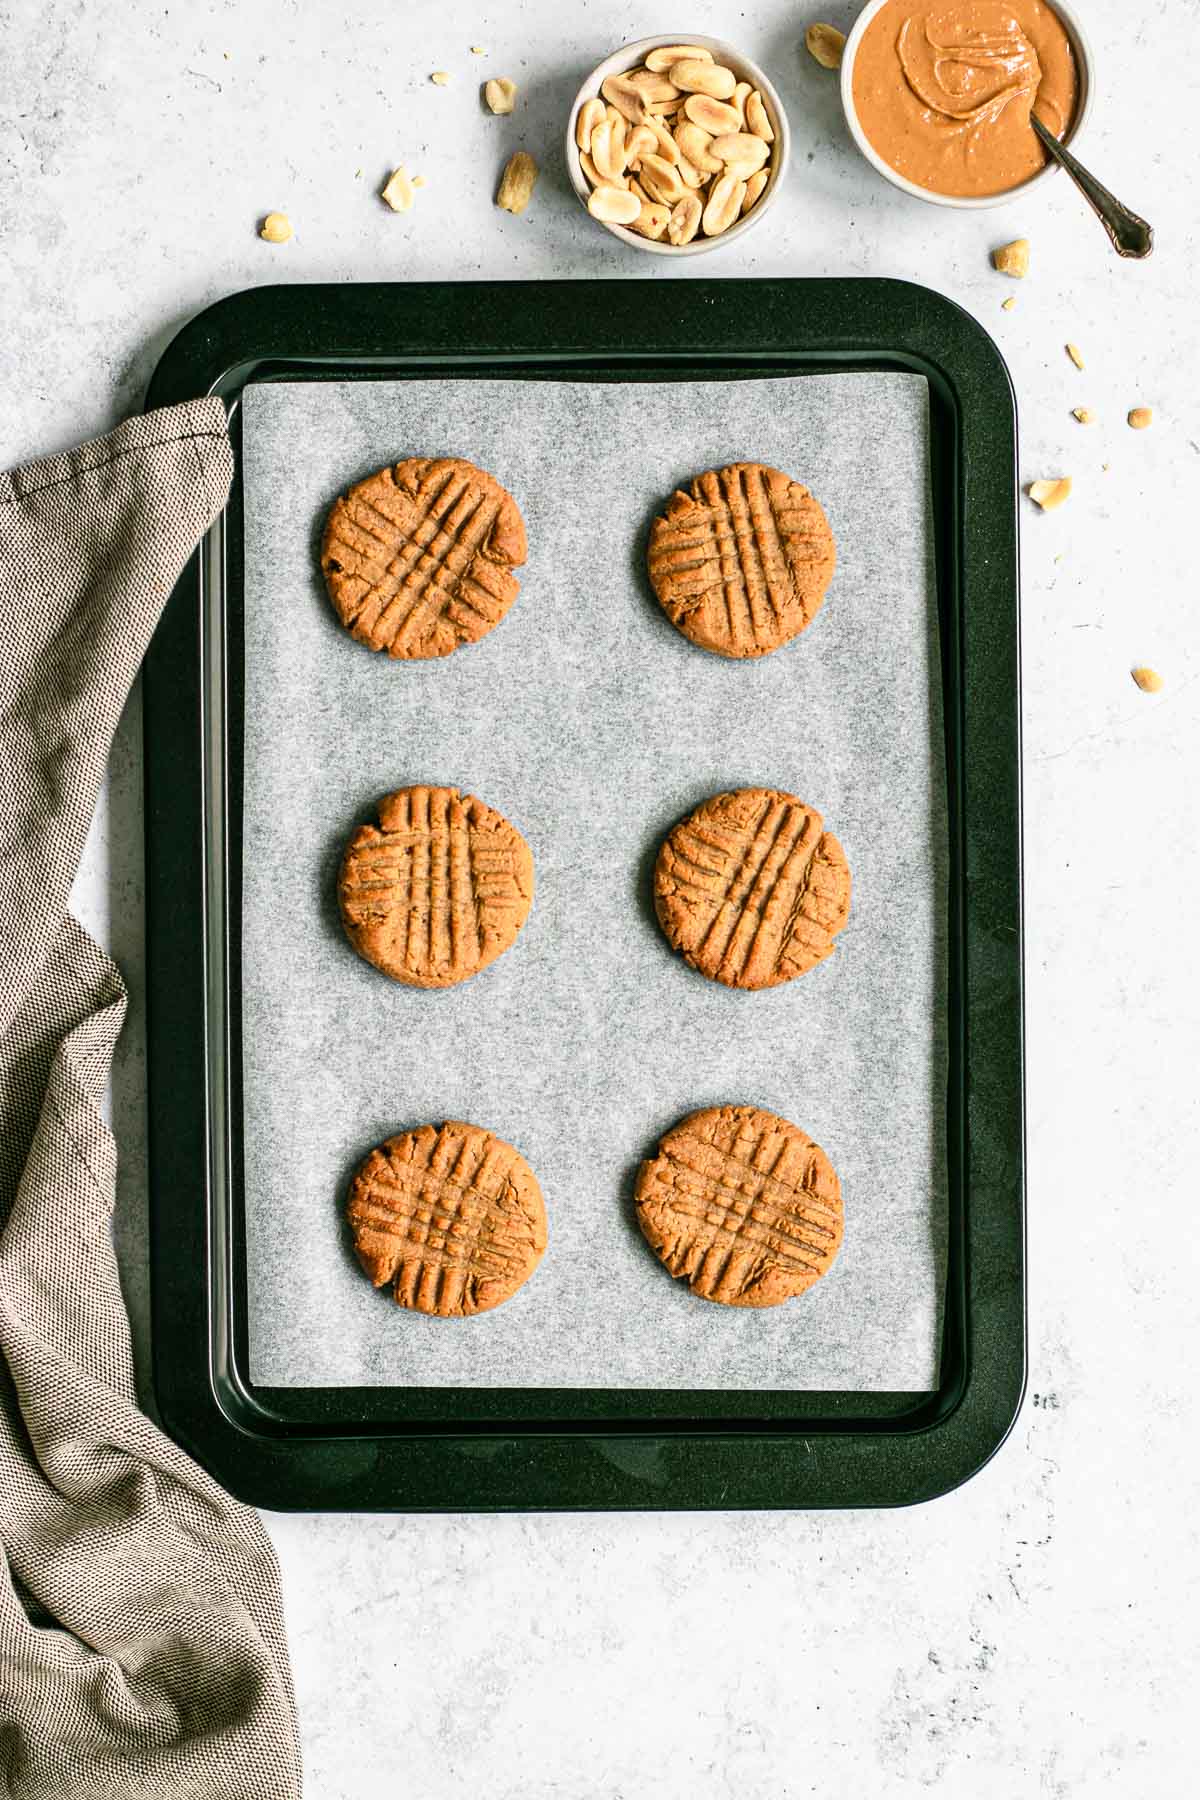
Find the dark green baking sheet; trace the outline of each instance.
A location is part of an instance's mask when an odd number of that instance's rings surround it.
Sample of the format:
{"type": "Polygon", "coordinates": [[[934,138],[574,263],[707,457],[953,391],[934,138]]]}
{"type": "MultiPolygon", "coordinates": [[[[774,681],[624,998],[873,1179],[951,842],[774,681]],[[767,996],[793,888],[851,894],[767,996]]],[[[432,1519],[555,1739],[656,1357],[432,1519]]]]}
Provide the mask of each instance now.
{"type": "Polygon", "coordinates": [[[965,312],[931,290],[886,280],[652,281],[274,286],[231,296],[195,318],[169,346],[150,385],[150,407],[217,392],[230,408],[238,469],[228,510],[190,561],[166,609],[144,669],[153,1379],[166,1428],[236,1495],[270,1508],[424,1510],[887,1506],[932,1498],[967,1480],[1002,1443],[1019,1409],[1025,1377],[1024,1220],[1016,413],[1009,375],[993,341],[965,312]],[[241,1138],[240,916],[242,521],[239,393],[248,382],[433,377],[628,381],[794,375],[860,370],[913,370],[927,377],[950,829],[948,1158],[949,1250],[940,1382],[936,1393],[494,1388],[264,1388],[249,1381],[241,1138]]]}

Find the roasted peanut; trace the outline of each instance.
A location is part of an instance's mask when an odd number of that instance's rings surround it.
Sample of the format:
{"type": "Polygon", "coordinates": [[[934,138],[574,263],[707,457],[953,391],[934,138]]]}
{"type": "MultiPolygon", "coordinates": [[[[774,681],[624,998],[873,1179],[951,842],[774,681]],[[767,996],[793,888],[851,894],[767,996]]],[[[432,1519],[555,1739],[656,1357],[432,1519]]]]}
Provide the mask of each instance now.
{"type": "Polygon", "coordinates": [[[672,208],[688,191],[677,170],[661,156],[647,152],[641,159],[640,180],[653,199],[672,208]]]}
{"type": "Polygon", "coordinates": [[[647,106],[653,103],[665,102],[676,103],[681,95],[680,87],[665,75],[654,73],[643,67],[630,73],[625,78],[631,86],[635,88],[647,106]]]}
{"type": "Polygon", "coordinates": [[[1043,510],[1052,510],[1062,505],[1070,495],[1072,486],[1071,477],[1036,480],[1028,488],[1029,498],[1043,510]]]}
{"type": "Polygon", "coordinates": [[[1014,278],[1024,278],[1028,272],[1030,256],[1030,245],[1028,239],[1020,238],[996,248],[992,253],[992,262],[996,270],[1014,278]]]}
{"type": "Polygon", "coordinates": [[[585,101],[580,108],[576,122],[576,142],[581,151],[589,151],[591,133],[606,115],[606,111],[603,101],[594,97],[585,101]]]}
{"type": "Polygon", "coordinates": [[[629,190],[602,184],[594,190],[588,201],[588,209],[592,216],[606,223],[615,223],[628,226],[639,216],[643,202],[629,190]]]}
{"type": "Polygon", "coordinates": [[[825,69],[835,69],[840,66],[845,43],[845,35],[831,24],[817,23],[808,27],[805,34],[805,44],[811,56],[825,69]]]}
{"type": "Polygon", "coordinates": [[[774,142],[775,135],[770,123],[766,108],[760,92],[755,88],[748,97],[745,109],[745,121],[748,130],[768,144],[774,142]]]}
{"type": "Polygon", "coordinates": [[[486,81],[483,91],[485,101],[493,115],[510,115],[514,109],[517,86],[510,78],[499,77],[486,81]]]}
{"type": "Polygon", "coordinates": [[[630,129],[626,142],[626,159],[628,167],[636,168],[641,156],[647,152],[657,152],[660,139],[648,125],[638,125],[630,129]]]}
{"type": "Polygon", "coordinates": [[[703,211],[703,203],[698,195],[689,192],[678,202],[671,213],[667,229],[668,240],[672,245],[681,246],[691,241],[695,236],[700,224],[703,211]]]}
{"type": "Polygon", "coordinates": [[[720,174],[723,166],[712,153],[711,148],[713,140],[709,133],[685,118],[684,122],[676,127],[674,137],[681,155],[704,174],[720,174]]]}
{"type": "Polygon", "coordinates": [[[539,172],[534,158],[524,151],[517,151],[509,160],[502,174],[496,196],[495,205],[516,215],[523,213],[531,196],[539,172]]]}
{"type": "Polygon", "coordinates": [[[381,191],[381,198],[394,212],[403,213],[411,209],[414,199],[413,184],[403,167],[397,167],[381,191]]]}
{"type": "Polygon", "coordinates": [[[659,73],[668,72],[673,65],[681,61],[706,61],[711,63],[714,59],[710,51],[702,47],[691,45],[678,45],[674,46],[663,46],[648,53],[645,59],[645,67],[652,72],[659,73]]]}
{"type": "Polygon", "coordinates": [[[661,239],[666,232],[671,214],[666,205],[650,201],[642,204],[640,212],[632,222],[630,228],[639,234],[655,241],[661,239]]]}
{"type": "Polygon", "coordinates": [[[739,131],[742,123],[740,115],[735,108],[704,94],[691,94],[684,105],[687,119],[714,137],[739,131]]]}
{"type": "Polygon", "coordinates": [[[653,132],[657,140],[657,154],[673,166],[678,163],[680,152],[670,129],[658,117],[650,116],[646,120],[647,128],[653,132]]]}
{"type": "Polygon", "coordinates": [[[690,94],[705,95],[719,101],[730,100],[738,84],[736,77],[731,70],[712,61],[685,58],[673,65],[670,71],[670,80],[676,88],[690,94]]]}
{"type": "Polygon", "coordinates": [[[746,193],[742,206],[743,215],[750,210],[760,197],[766,186],[769,178],[767,170],[761,170],[747,178],[746,193]]]}
{"type": "Polygon", "coordinates": [[[767,160],[769,149],[764,140],[750,133],[731,133],[713,138],[711,145],[711,154],[723,164],[736,166],[744,178],[760,169],[767,160]]]}
{"type": "Polygon", "coordinates": [[[711,237],[721,234],[738,218],[746,191],[746,183],[726,173],[712,183],[702,217],[702,225],[705,235],[711,237]]]}
{"type": "Polygon", "coordinates": [[[627,78],[619,76],[610,76],[602,83],[601,93],[606,101],[618,109],[628,122],[636,125],[645,121],[646,115],[645,101],[638,88],[628,82],[627,78]]]}
{"type": "Polygon", "coordinates": [[[600,175],[602,183],[620,185],[624,174],[627,159],[625,146],[626,140],[626,129],[625,122],[618,113],[615,118],[608,116],[593,129],[590,150],[591,159],[600,175]]]}

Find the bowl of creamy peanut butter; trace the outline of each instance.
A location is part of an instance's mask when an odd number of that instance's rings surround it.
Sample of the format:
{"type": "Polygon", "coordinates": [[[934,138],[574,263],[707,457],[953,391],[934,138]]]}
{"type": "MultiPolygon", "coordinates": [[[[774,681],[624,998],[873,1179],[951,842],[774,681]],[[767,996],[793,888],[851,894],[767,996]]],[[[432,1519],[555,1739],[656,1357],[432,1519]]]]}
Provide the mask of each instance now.
{"type": "Polygon", "coordinates": [[[1072,6],[1046,0],[868,0],[847,40],[841,66],[841,96],[849,130],[863,154],[882,175],[905,192],[936,204],[973,208],[997,205],[1025,192],[1055,170],[1029,122],[1033,111],[1063,143],[1077,139],[1089,113],[1093,90],[1091,50],[1072,6]]]}

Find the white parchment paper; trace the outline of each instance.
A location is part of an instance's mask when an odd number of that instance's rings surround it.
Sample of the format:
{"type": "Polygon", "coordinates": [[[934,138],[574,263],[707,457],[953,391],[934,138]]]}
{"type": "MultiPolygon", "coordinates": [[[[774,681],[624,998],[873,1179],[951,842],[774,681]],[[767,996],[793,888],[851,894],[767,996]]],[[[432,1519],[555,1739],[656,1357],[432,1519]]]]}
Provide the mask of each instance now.
{"type": "Polygon", "coordinates": [[[944,1271],[945,805],[929,497],[927,390],[916,375],[866,373],[707,383],[467,381],[261,384],[245,392],[245,742],[243,934],[245,1149],[252,1379],[266,1384],[928,1389],[936,1385],[944,1271]],[[491,470],[520,502],[531,548],[514,609],[481,644],[434,663],[395,664],[356,645],[335,622],[316,563],[322,519],[335,494],[377,467],[411,454],[460,454],[491,470]],[[715,1307],[670,1279],[636,1230],[633,1173],[665,1128],[695,1107],[748,1101],[793,1119],[825,1148],[842,1178],[846,1242],[831,1272],[804,1298],[765,1312],[715,1307]],[[666,947],[649,898],[654,855],[667,828],[709,793],[745,785],[779,786],[818,806],[846,848],[854,879],[853,915],[828,963],[773,992],[734,993],[693,973],[666,947]],[[442,993],[398,987],[356,957],[341,933],[333,890],[342,843],[381,793],[412,782],[456,785],[499,809],[523,831],[536,859],[537,899],[517,945],[479,978],[442,993]],[[478,1123],[517,1144],[542,1182],[550,1245],[538,1272],[508,1305],[469,1321],[431,1320],[401,1310],[357,1271],[341,1216],[349,1177],[366,1150],[392,1132],[452,1116],[478,1123]],[[839,569],[817,622],[784,651],[741,665],[696,650],[662,616],[643,571],[651,515],[692,474],[739,459],[771,462],[808,483],[826,508],[838,543],[839,569]]]}

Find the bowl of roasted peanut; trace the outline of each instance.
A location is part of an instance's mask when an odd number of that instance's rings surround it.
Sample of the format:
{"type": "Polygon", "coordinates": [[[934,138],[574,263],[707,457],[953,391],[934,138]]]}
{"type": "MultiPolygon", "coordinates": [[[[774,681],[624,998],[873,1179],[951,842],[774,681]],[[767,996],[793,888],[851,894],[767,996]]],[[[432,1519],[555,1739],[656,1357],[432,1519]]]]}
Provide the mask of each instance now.
{"type": "Polygon", "coordinates": [[[707,36],[676,34],[630,42],[591,71],[574,101],[566,134],[566,159],[571,182],[584,208],[613,235],[634,248],[669,255],[699,254],[739,237],[764,214],[782,185],[789,153],[789,130],[778,94],[762,71],[730,46],[707,36]]]}

